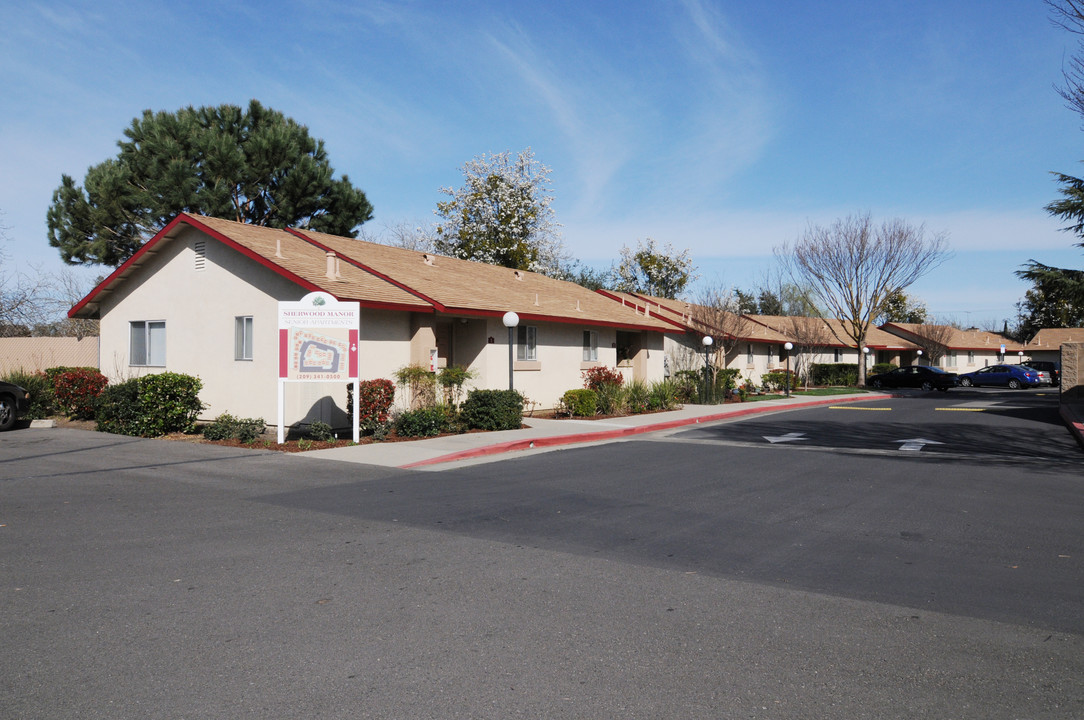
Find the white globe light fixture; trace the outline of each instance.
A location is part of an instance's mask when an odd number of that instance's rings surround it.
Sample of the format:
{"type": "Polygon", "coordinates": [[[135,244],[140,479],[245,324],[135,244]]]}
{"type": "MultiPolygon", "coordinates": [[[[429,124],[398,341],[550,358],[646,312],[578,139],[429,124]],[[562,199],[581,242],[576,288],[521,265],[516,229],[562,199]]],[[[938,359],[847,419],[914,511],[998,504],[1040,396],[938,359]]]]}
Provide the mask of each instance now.
{"type": "Polygon", "coordinates": [[[1019,363],[1020,364],[1022,365],[1024,353],[1023,351],[1018,351],[1019,363]]]}
{"type": "Polygon", "coordinates": [[[711,376],[710,365],[710,349],[713,344],[713,337],[709,335],[705,335],[702,339],[702,343],[704,350],[705,359],[704,380],[704,386],[702,394],[702,402],[706,404],[714,398],[714,390],[711,376]]]}
{"type": "Polygon", "coordinates": [[[790,351],[794,348],[793,343],[789,342],[784,343],[784,348],[787,352],[786,361],[786,396],[790,398],[790,351]]]}
{"type": "Polygon", "coordinates": [[[502,322],[508,329],[508,348],[509,386],[509,390],[513,390],[514,348],[515,343],[514,332],[519,323],[519,317],[517,313],[510,311],[504,314],[502,318],[502,322]]]}

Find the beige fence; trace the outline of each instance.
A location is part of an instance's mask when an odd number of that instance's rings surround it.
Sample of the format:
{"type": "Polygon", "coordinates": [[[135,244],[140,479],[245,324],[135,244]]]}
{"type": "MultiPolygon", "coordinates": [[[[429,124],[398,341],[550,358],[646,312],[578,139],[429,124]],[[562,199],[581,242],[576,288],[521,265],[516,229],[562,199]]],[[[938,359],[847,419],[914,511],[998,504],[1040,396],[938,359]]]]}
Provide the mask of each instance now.
{"type": "Polygon", "coordinates": [[[15,370],[35,371],[58,366],[81,367],[99,367],[99,338],[95,336],[82,338],[68,337],[30,337],[0,338],[0,373],[5,373],[15,370]]]}

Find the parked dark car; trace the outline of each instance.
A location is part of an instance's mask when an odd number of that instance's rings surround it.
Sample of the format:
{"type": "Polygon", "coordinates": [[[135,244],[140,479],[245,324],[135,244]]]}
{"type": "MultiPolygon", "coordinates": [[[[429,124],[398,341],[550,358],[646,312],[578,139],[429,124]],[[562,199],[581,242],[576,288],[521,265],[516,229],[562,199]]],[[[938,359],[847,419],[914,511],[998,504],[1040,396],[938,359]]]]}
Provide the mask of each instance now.
{"type": "Polygon", "coordinates": [[[888,372],[871,376],[867,380],[867,385],[874,388],[921,388],[925,390],[936,389],[940,391],[945,391],[957,385],[957,375],[935,367],[923,366],[904,366],[888,372]]]}
{"type": "Polygon", "coordinates": [[[1029,361],[1027,364],[1028,366],[1047,373],[1051,379],[1052,385],[1056,386],[1060,386],[1060,363],[1055,361],[1029,361]]]}
{"type": "Polygon", "coordinates": [[[974,372],[962,374],[959,378],[959,384],[964,387],[977,386],[1000,386],[1015,389],[1038,386],[1041,382],[1038,372],[1025,365],[993,365],[974,372]]]}
{"type": "Polygon", "coordinates": [[[29,410],[30,398],[29,392],[23,388],[8,382],[0,381],[0,431],[5,431],[13,427],[17,420],[29,410]]]}

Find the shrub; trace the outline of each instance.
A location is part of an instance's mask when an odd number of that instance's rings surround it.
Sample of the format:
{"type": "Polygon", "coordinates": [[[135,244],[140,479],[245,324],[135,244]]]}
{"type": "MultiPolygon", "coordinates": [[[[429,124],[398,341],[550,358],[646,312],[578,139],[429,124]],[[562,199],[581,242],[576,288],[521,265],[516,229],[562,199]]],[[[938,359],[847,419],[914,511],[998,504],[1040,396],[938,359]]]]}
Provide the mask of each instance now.
{"type": "MultiPolygon", "coordinates": [[[[366,434],[382,434],[386,431],[389,421],[389,411],[394,401],[395,391],[395,385],[388,379],[374,379],[358,382],[359,390],[360,404],[358,408],[359,428],[366,434]]],[[[353,390],[352,385],[348,385],[347,414],[353,418],[353,390]]]]}
{"type": "Polygon", "coordinates": [[[762,384],[766,389],[773,390],[784,390],[788,385],[788,375],[789,377],[789,387],[793,389],[797,385],[795,373],[784,370],[776,370],[763,375],[761,380],[762,384]]]}
{"type": "Polygon", "coordinates": [[[627,413],[627,389],[622,385],[610,383],[603,383],[596,391],[597,398],[598,412],[604,415],[623,415],[627,413]]]}
{"type": "Polygon", "coordinates": [[[211,423],[204,426],[202,430],[203,435],[206,439],[216,441],[229,439],[235,436],[235,430],[237,419],[228,413],[222,413],[211,423]]]}
{"type": "Polygon", "coordinates": [[[107,385],[99,396],[95,411],[97,430],[122,435],[140,436],[144,434],[142,430],[142,411],[139,399],[140,389],[140,378],[134,378],[124,382],[107,385]]]}
{"type": "Polygon", "coordinates": [[[858,367],[856,363],[846,363],[826,364],[814,363],[811,368],[811,376],[812,384],[819,386],[852,386],[857,384],[858,372],[858,367]]]}
{"type": "Polygon", "coordinates": [[[563,395],[560,402],[563,408],[570,414],[577,417],[592,417],[597,414],[597,395],[594,390],[587,388],[568,390],[563,395]]]}
{"type": "Polygon", "coordinates": [[[464,384],[469,380],[475,378],[478,373],[458,365],[452,365],[442,369],[437,377],[437,381],[444,391],[444,401],[454,408],[458,407],[462,394],[464,384]]]}
{"type": "Polygon", "coordinates": [[[603,366],[596,366],[581,372],[584,379],[584,387],[593,390],[597,392],[601,385],[610,384],[619,386],[623,384],[624,377],[619,371],[603,366]]]}
{"type": "Polygon", "coordinates": [[[645,413],[649,408],[651,390],[643,380],[634,380],[627,385],[627,401],[628,411],[633,414],[645,413]]]}
{"type": "Polygon", "coordinates": [[[15,384],[27,390],[30,394],[30,407],[25,417],[29,419],[40,419],[48,417],[54,413],[55,406],[52,382],[44,372],[30,372],[19,369],[10,371],[1,378],[15,384]]]}
{"type": "Polygon", "coordinates": [[[489,390],[475,389],[470,391],[461,408],[460,416],[469,429],[479,429],[491,431],[517,429],[521,427],[524,398],[519,392],[512,390],[489,390]]]}
{"type": "Polygon", "coordinates": [[[191,432],[194,428],[196,417],[203,406],[198,397],[202,384],[197,377],[169,372],[135,378],[115,385],[107,385],[99,397],[96,409],[98,430],[120,434],[147,437],[156,437],[172,432],[191,432]]]}
{"type": "Polygon", "coordinates": [[[394,374],[398,385],[407,388],[410,394],[410,408],[428,407],[435,405],[436,401],[435,391],[436,377],[435,373],[426,368],[419,365],[410,365],[399,369],[394,374]]]}
{"type": "Polygon", "coordinates": [[[897,369],[897,365],[890,363],[878,363],[870,367],[869,374],[882,374],[897,369]]]}
{"type": "Polygon", "coordinates": [[[703,381],[703,372],[694,370],[681,370],[676,373],[672,379],[676,386],[677,400],[682,403],[689,403],[697,400],[700,396],[700,387],[703,381]]]}
{"type": "Polygon", "coordinates": [[[210,424],[203,427],[203,436],[209,440],[216,440],[237,439],[246,444],[254,443],[266,429],[266,422],[261,418],[237,418],[227,413],[222,413],[210,424]]]}
{"type": "Polygon", "coordinates": [[[673,380],[668,379],[652,383],[649,389],[648,409],[652,411],[662,411],[674,409],[679,403],[677,397],[679,386],[677,382],[673,380]]]}
{"type": "Polygon", "coordinates": [[[323,442],[329,442],[337,439],[333,429],[330,424],[320,421],[314,421],[309,426],[308,434],[312,439],[323,442]]]}
{"type": "Polygon", "coordinates": [[[93,419],[96,400],[109,381],[98,370],[91,368],[76,368],[63,371],[53,377],[53,387],[56,406],[70,419],[93,419]]]}
{"type": "Polygon", "coordinates": [[[402,412],[395,421],[396,432],[402,437],[428,437],[438,435],[446,431],[449,425],[449,417],[444,407],[438,406],[430,406],[402,412]]]}

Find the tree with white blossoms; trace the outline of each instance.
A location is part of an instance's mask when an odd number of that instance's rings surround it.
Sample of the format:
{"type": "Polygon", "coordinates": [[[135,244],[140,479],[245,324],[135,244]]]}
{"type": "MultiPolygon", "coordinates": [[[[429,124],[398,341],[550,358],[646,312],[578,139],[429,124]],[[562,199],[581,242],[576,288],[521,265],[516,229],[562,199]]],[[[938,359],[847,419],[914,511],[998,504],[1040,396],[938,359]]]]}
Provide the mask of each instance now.
{"type": "Polygon", "coordinates": [[[551,204],[553,199],[549,192],[550,169],[536,160],[528,147],[513,159],[508,152],[487,156],[481,155],[466,163],[462,169],[466,182],[460,189],[440,188],[450,199],[438,203],[435,213],[440,219],[436,225],[434,246],[437,252],[459,258],[558,276],[567,260],[551,204]]]}
{"type": "Polygon", "coordinates": [[[668,242],[664,248],[657,247],[654,239],[648,238],[646,243],[638,241],[635,253],[625,245],[621,249],[621,261],[613,272],[615,290],[644,294],[671,299],[675,299],[692,280],[696,279],[695,268],[687,249],[678,254],[668,242]]]}

